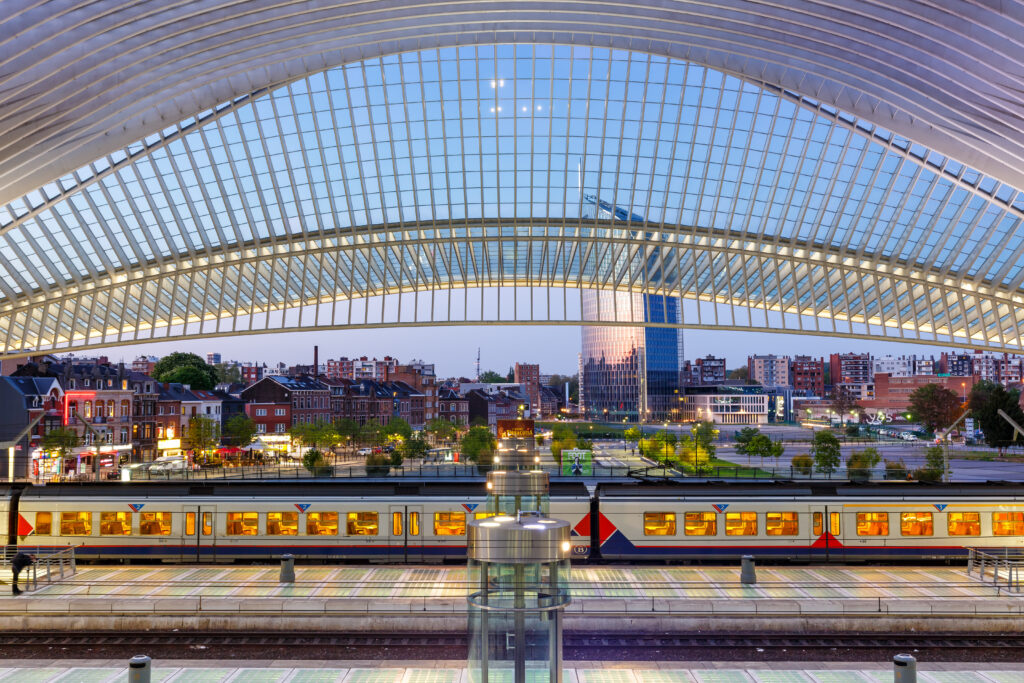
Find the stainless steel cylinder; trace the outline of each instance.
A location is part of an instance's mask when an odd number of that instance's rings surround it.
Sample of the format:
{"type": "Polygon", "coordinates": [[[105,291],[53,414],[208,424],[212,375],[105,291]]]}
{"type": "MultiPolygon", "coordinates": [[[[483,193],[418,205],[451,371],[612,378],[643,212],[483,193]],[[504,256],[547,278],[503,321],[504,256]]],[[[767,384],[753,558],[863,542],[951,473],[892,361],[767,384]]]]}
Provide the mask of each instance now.
{"type": "Polygon", "coordinates": [[[525,515],[518,519],[512,516],[499,515],[494,517],[469,521],[467,536],[469,559],[484,562],[506,564],[521,564],[558,562],[571,558],[570,525],[564,521],[525,515]]]}
{"type": "Polygon", "coordinates": [[[488,495],[497,496],[543,496],[548,494],[549,488],[549,476],[547,472],[536,470],[521,470],[517,471],[495,470],[488,473],[486,486],[488,495]]]}

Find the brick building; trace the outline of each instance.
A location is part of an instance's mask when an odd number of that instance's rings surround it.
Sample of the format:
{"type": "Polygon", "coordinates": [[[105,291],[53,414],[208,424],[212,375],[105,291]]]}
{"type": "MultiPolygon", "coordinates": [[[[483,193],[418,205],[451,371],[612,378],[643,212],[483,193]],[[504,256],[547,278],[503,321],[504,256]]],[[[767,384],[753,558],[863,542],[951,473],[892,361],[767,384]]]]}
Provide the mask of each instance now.
{"type": "Polygon", "coordinates": [[[917,375],[906,377],[891,376],[887,374],[876,374],[873,379],[874,389],[874,398],[870,400],[860,401],[859,405],[871,416],[881,413],[891,417],[903,414],[909,410],[909,396],[917,389],[928,384],[937,384],[954,392],[959,399],[969,396],[975,382],[979,380],[978,376],[966,377],[944,377],[917,375]]]}
{"type": "Polygon", "coordinates": [[[469,401],[450,388],[441,388],[438,394],[438,415],[440,419],[447,421],[460,427],[460,428],[468,426],[469,422],[469,401]]]}
{"type": "Polygon", "coordinates": [[[520,385],[527,396],[532,417],[539,418],[543,415],[542,410],[540,396],[540,373],[538,364],[531,364],[515,363],[513,372],[514,376],[514,382],[520,385]]]}
{"type": "Polygon", "coordinates": [[[331,391],[328,385],[310,377],[290,377],[279,375],[270,375],[241,391],[241,398],[247,402],[247,414],[256,422],[258,433],[286,433],[291,425],[299,423],[314,423],[318,421],[332,421],[331,391]]]}
{"type": "Polygon", "coordinates": [[[816,359],[812,357],[798,355],[791,360],[790,373],[794,393],[798,395],[823,397],[825,393],[824,371],[825,365],[823,358],[816,359]]]}

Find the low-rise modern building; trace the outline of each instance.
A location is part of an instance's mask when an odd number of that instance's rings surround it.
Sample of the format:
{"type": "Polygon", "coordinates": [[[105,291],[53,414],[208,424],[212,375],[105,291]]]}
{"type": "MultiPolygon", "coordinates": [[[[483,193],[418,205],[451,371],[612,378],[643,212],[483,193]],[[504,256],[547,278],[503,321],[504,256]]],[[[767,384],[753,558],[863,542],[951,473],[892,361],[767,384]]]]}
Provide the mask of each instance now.
{"type": "Polygon", "coordinates": [[[768,418],[769,396],[759,387],[702,386],[684,388],[680,398],[680,421],[686,422],[711,421],[719,425],[752,425],[767,424],[768,418]]]}

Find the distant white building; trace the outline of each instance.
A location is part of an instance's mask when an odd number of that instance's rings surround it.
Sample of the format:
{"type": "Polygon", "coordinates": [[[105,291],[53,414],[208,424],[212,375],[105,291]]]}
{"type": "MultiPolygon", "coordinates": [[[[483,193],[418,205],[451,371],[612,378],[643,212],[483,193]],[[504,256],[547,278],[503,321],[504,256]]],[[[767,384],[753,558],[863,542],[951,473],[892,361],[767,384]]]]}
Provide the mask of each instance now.
{"type": "Polygon", "coordinates": [[[898,356],[886,355],[873,358],[873,374],[887,374],[894,377],[909,377],[915,374],[913,356],[898,356]]]}

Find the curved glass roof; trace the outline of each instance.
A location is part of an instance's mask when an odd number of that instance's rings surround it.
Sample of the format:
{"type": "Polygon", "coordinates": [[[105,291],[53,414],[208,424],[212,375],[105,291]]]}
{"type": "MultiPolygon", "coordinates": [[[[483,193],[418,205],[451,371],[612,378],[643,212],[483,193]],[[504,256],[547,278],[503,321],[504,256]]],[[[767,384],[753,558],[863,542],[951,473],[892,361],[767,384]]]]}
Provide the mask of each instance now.
{"type": "Polygon", "coordinates": [[[498,280],[524,286],[639,288],[781,311],[907,329],[946,330],[950,343],[1019,344],[1020,323],[1007,311],[1024,282],[1024,196],[1017,190],[865,121],[795,93],[763,87],[693,63],[636,52],[540,45],[499,45],[429,50],[371,59],[321,72],[204,112],[55,181],[0,210],[0,315],[9,334],[6,349],[95,342],[94,336],[209,316],[368,295],[388,289],[458,288],[498,280]],[[196,299],[146,304],[127,313],[115,307],[169,274],[198,266],[206,268],[196,299]],[[225,295],[222,278],[249,273],[253,289],[275,278],[255,271],[290,253],[284,277],[303,284],[225,295]],[[709,261],[707,278],[675,248],[682,236],[726,255],[709,261]],[[841,268],[908,279],[903,285],[841,285],[841,268]],[[623,226],[607,227],[581,217],[595,200],[614,206],[623,226]],[[738,253],[781,260],[790,275],[735,261],[738,253]],[[421,248],[443,240],[466,251],[451,262],[421,248]],[[100,306],[80,303],[96,287],[125,290],[100,306]],[[561,261],[543,256],[542,241],[573,242],[561,261]],[[331,263],[302,261],[301,253],[337,248],[331,263]],[[358,258],[352,250],[370,244],[402,247],[401,255],[365,247],[358,258]],[[517,264],[502,251],[538,256],[517,264]]]}

